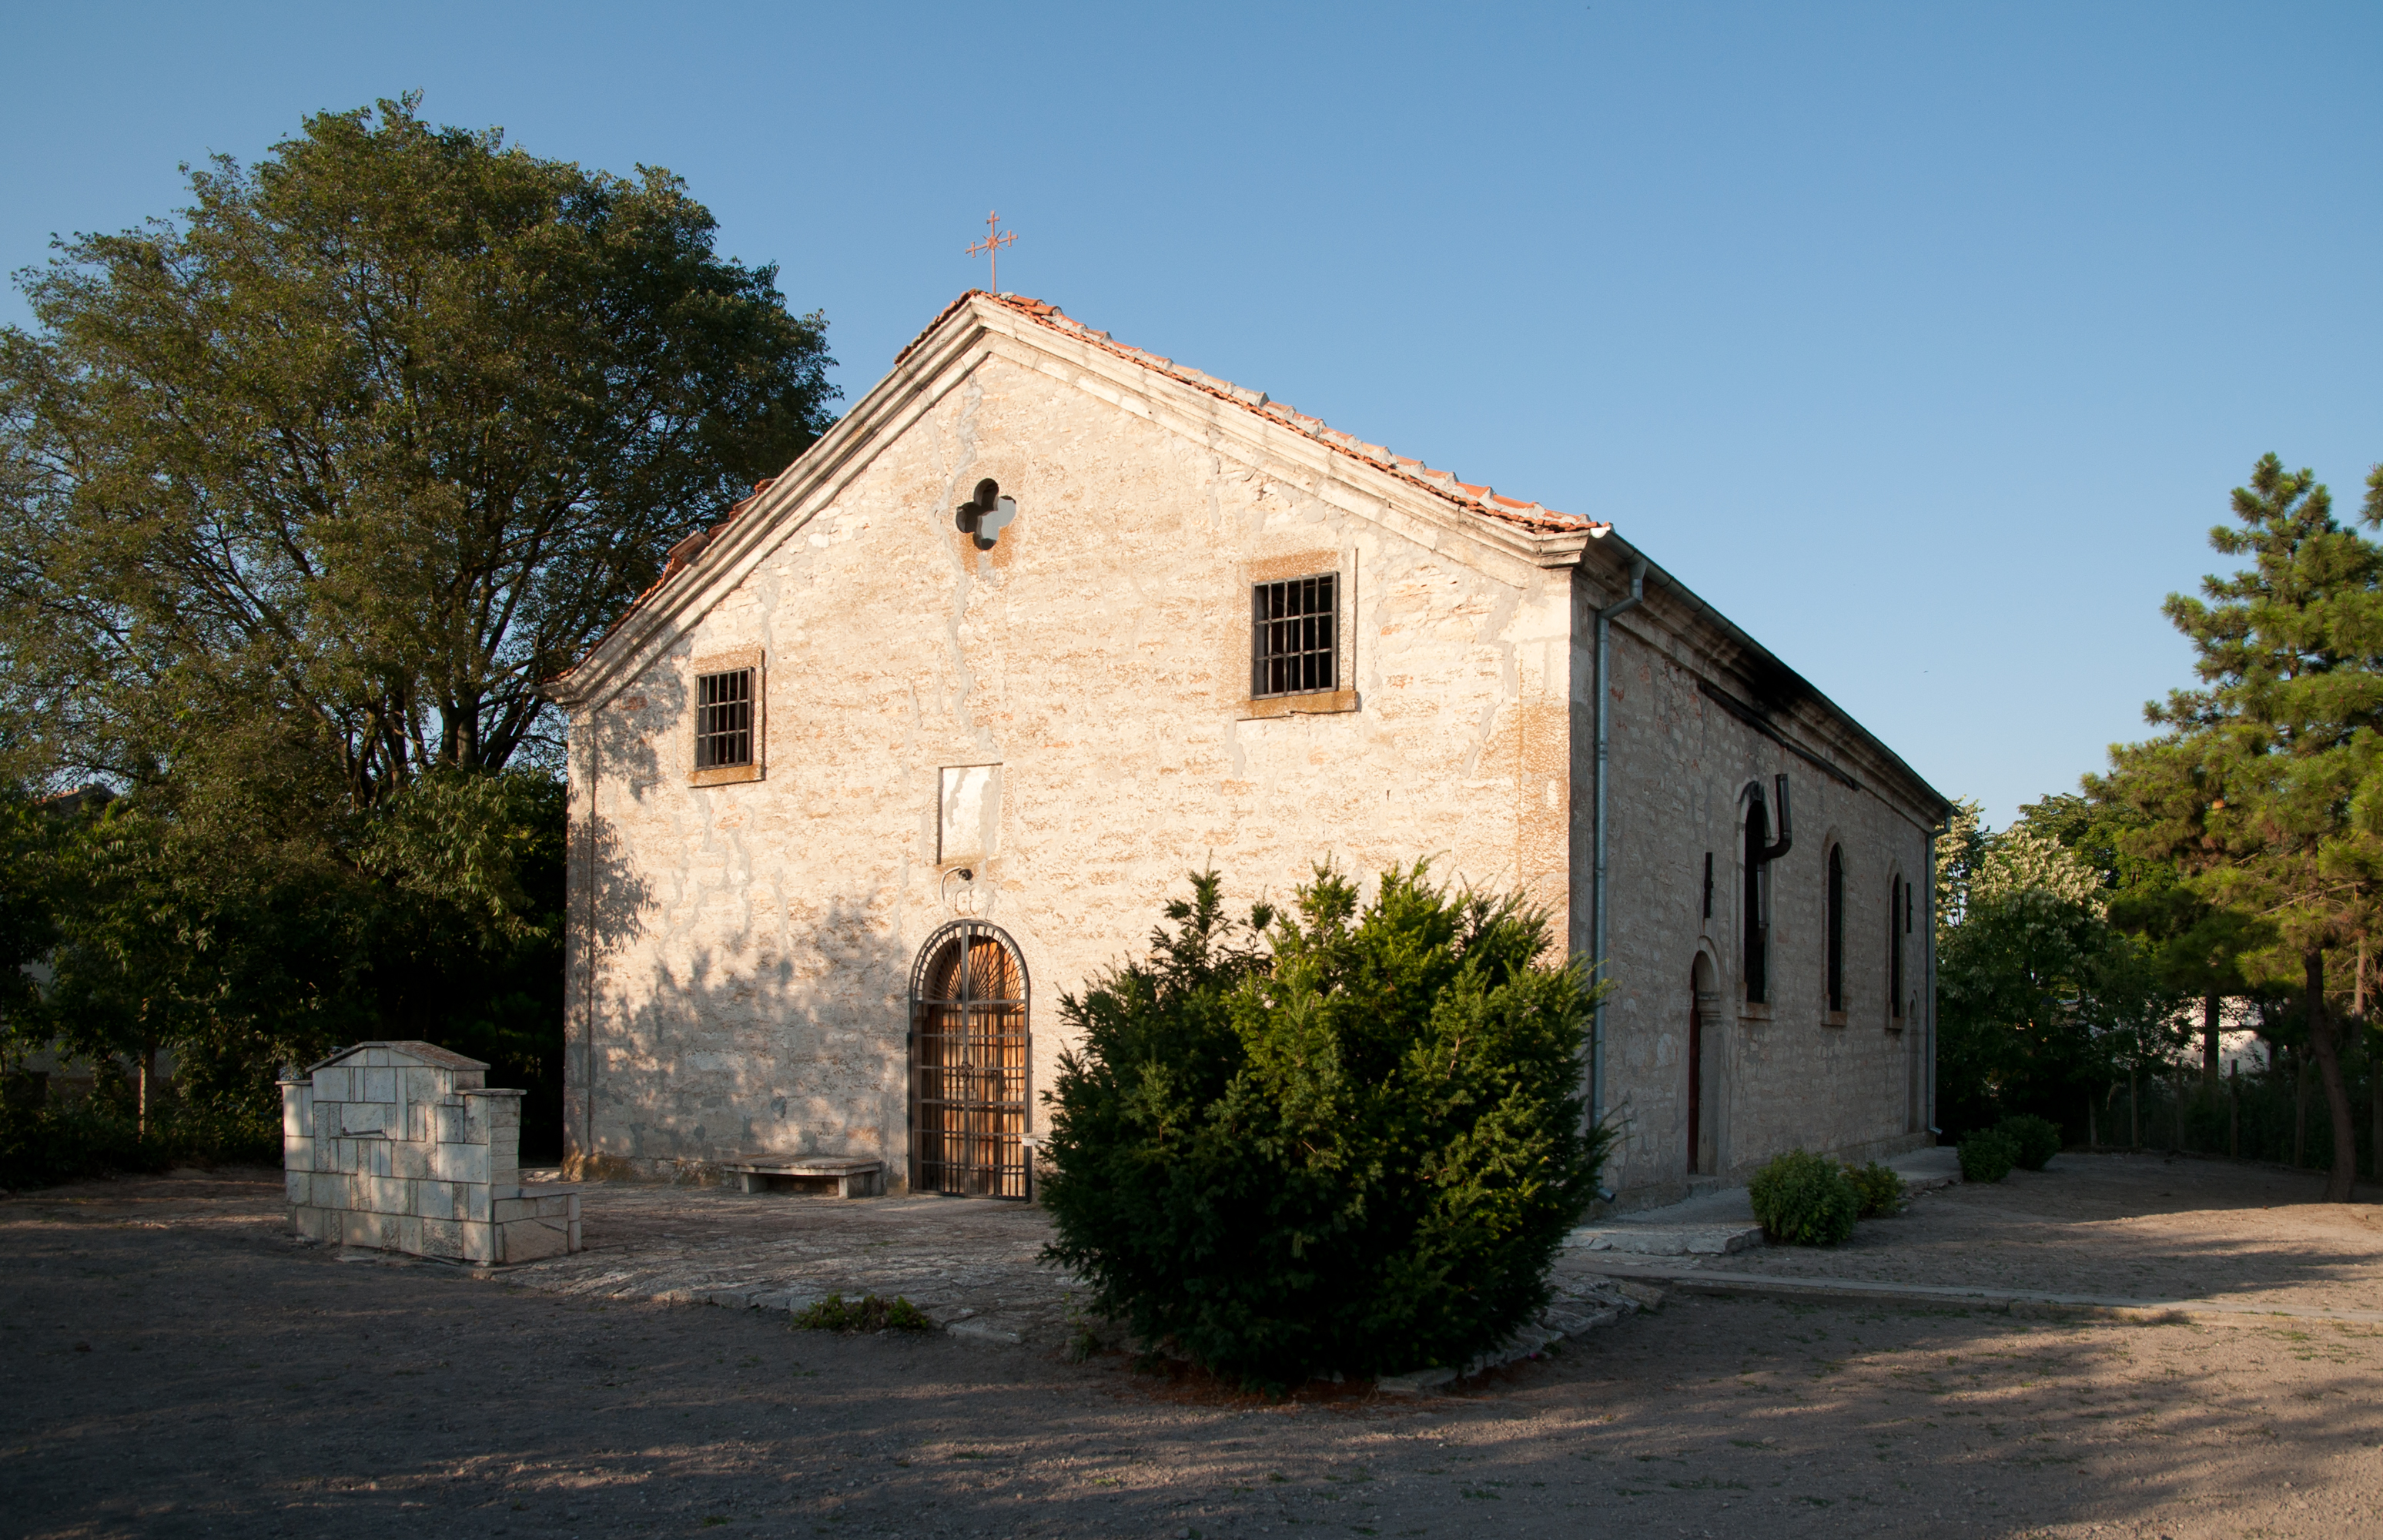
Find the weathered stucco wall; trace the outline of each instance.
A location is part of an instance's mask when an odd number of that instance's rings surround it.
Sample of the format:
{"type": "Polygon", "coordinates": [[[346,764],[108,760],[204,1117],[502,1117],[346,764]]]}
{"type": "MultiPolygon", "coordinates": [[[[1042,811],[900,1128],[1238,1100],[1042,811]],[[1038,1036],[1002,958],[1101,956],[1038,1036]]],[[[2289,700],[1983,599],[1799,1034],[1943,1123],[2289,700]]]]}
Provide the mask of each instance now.
{"type": "Polygon", "coordinates": [[[1364,512],[1360,494],[1305,465],[1160,424],[1105,386],[995,346],[635,682],[574,718],[570,1133],[579,1151],[646,1162],[702,1161],[731,1151],[865,1153],[905,1172],[907,993],[914,955],[939,924],[968,912],[1000,924],[1019,944],[1033,979],[1034,1089],[1048,1088],[1065,1041],[1058,998],[1142,944],[1188,872],[1213,864],[1237,906],[1289,893],[1326,857],[1360,875],[1426,856],[1441,878],[1500,889],[1525,884],[1569,926],[1574,646],[1572,578],[1485,548],[1441,548],[1364,512]],[[1356,709],[1262,718],[1249,703],[1250,583],[1329,569],[1344,583],[1342,661],[1356,709]],[[764,671],[764,779],[690,787],[689,693],[698,659],[759,647],[764,671]],[[992,850],[939,861],[937,801],[944,767],[1001,766],[992,850]],[[1019,510],[989,553],[955,530],[951,511],[990,475],[1019,510]]]}

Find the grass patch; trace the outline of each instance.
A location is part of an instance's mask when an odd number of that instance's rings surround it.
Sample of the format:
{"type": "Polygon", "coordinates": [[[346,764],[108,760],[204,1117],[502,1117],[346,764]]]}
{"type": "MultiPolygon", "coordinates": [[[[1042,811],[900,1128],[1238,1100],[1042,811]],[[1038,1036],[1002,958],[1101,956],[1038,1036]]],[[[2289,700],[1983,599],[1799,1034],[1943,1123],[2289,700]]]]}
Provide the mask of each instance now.
{"type": "Polygon", "coordinates": [[[900,1295],[889,1300],[872,1293],[848,1303],[840,1293],[833,1293],[792,1317],[792,1329],[858,1333],[886,1330],[928,1331],[934,1329],[932,1321],[900,1295]]]}

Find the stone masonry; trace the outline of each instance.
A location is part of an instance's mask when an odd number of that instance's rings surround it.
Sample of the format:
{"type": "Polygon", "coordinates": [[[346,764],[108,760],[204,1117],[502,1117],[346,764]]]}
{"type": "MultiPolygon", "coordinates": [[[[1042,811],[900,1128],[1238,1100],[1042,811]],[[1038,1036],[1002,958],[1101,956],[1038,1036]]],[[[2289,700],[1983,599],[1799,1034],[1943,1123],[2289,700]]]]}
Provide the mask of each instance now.
{"type": "Polygon", "coordinates": [[[486,1065],[420,1041],[358,1043],[279,1083],[283,1096],[285,1175],[292,1226],[313,1240],[486,1264],[518,1263],[581,1250],[580,1198],[576,1188],[557,1184],[524,1186],[517,1174],[521,1090],[485,1087],[486,1065]]]}

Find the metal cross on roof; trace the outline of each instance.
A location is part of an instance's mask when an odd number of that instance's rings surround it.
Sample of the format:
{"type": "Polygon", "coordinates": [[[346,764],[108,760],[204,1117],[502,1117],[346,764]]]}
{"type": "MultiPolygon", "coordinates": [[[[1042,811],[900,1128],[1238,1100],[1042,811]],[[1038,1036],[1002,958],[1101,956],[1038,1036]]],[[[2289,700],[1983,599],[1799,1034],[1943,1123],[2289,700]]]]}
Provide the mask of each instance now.
{"type": "Polygon", "coordinates": [[[1012,244],[1018,238],[1016,230],[998,231],[996,210],[988,213],[988,237],[970,244],[966,253],[970,255],[986,254],[991,260],[989,280],[991,292],[999,293],[997,279],[997,254],[1000,248],[1012,244]]]}

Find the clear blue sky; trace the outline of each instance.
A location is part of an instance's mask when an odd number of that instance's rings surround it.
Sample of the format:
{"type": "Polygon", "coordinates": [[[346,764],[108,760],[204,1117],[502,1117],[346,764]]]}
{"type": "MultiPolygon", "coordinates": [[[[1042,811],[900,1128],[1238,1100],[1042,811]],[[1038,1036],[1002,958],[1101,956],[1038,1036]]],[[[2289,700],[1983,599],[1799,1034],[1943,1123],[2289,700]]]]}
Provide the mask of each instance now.
{"type": "Polygon", "coordinates": [[[1093,325],[1507,493],[1607,519],[1867,723],[1945,792],[1982,797],[1991,820],[2100,765],[2108,742],[2142,735],[2141,703],[2188,679],[2188,653],[2156,606],[2216,563],[2204,537],[2260,452],[2314,467],[2348,507],[2383,447],[2383,7],[2370,5],[1731,5],[1620,0],[1542,6],[34,6],[0,9],[0,262],[42,261],[50,232],[120,228],[180,203],[177,162],[217,151],[253,159],[309,113],[418,88],[433,120],[502,128],[532,152],[625,172],[639,161],[677,170],[721,219],[725,252],[777,265],[794,306],[825,311],[846,398],[857,399],[940,307],[983,275],[961,252],[994,205],[1021,232],[1001,280],[1093,325]]]}

